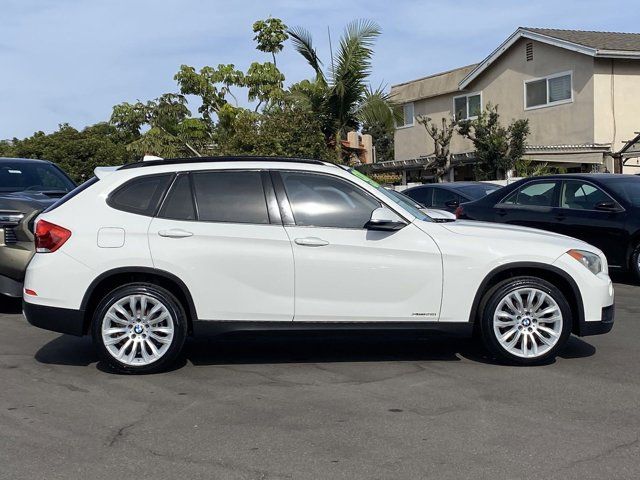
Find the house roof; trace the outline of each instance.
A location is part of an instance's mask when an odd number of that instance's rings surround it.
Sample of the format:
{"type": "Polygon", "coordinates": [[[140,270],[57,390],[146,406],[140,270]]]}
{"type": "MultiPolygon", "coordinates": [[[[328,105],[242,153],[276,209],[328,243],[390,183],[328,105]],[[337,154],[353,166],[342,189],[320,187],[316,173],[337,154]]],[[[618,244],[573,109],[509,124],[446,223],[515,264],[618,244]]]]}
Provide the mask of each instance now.
{"type": "Polygon", "coordinates": [[[465,88],[516,42],[521,38],[526,38],[574,51],[594,57],[613,58],[640,59],[640,34],[634,33],[601,32],[572,30],[548,29],[525,27],[520,27],[495,50],[464,77],[458,85],[460,90],[465,88]]]}
{"type": "Polygon", "coordinates": [[[525,30],[541,34],[550,37],[581,45],[599,50],[612,50],[636,52],[640,52],[640,33],[603,32],[595,31],[569,30],[522,27],[525,30]]]}
{"type": "Polygon", "coordinates": [[[420,99],[424,99],[458,91],[458,83],[469,74],[479,64],[474,64],[451,70],[438,73],[407,82],[391,86],[391,93],[393,100],[399,103],[405,103],[420,99]]]}

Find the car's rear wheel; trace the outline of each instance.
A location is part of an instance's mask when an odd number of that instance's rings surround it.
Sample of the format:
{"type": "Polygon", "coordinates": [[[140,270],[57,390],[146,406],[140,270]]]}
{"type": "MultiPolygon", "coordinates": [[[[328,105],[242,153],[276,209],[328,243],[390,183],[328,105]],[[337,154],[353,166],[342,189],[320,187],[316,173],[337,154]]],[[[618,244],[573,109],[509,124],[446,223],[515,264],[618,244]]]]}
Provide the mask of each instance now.
{"type": "Polygon", "coordinates": [[[93,340],[103,360],[115,370],[125,373],[152,373],[165,369],[173,363],[183,347],[186,336],[186,315],[183,307],[170,291],[156,285],[144,283],[136,283],[123,286],[109,293],[101,302],[95,312],[92,325],[93,340]]]}
{"type": "Polygon", "coordinates": [[[485,298],[483,314],[480,323],[482,338],[489,351],[500,360],[511,364],[528,365],[542,364],[554,358],[570,336],[572,319],[569,304],[560,290],[548,281],[534,277],[516,277],[502,282],[490,290],[485,298]]]}

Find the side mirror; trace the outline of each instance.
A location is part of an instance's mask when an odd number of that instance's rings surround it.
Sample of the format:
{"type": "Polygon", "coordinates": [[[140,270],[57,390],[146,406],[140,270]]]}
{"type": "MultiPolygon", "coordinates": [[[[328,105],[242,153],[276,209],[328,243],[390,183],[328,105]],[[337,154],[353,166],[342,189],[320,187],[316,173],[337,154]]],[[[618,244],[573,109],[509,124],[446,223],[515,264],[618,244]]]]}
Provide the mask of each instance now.
{"type": "Polygon", "coordinates": [[[460,205],[460,202],[457,200],[451,200],[446,202],[445,201],[445,206],[449,208],[455,209],[456,208],[460,205]]]}
{"type": "Polygon", "coordinates": [[[372,212],[370,220],[365,224],[365,228],[369,230],[388,231],[394,231],[402,228],[407,225],[402,218],[390,209],[385,207],[381,207],[376,209],[372,212]]]}
{"type": "Polygon", "coordinates": [[[612,201],[603,201],[597,203],[594,208],[599,211],[616,212],[620,210],[619,206],[614,202],[612,201]]]}

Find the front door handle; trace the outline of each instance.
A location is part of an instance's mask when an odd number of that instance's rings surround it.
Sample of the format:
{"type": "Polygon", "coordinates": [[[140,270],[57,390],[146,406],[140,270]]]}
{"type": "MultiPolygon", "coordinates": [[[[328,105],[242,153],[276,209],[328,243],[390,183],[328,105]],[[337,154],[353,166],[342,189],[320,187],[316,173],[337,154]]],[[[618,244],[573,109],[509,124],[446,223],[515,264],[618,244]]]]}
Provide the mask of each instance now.
{"type": "Polygon", "coordinates": [[[561,221],[565,220],[566,219],[566,215],[562,213],[560,213],[555,216],[556,220],[561,221]]]}
{"type": "Polygon", "coordinates": [[[496,213],[500,216],[504,216],[507,215],[508,212],[504,209],[498,209],[496,213]]]}
{"type": "Polygon", "coordinates": [[[320,238],[316,237],[307,237],[303,238],[297,238],[294,240],[296,244],[303,246],[307,246],[316,247],[325,246],[329,244],[329,242],[320,238]]]}
{"type": "Polygon", "coordinates": [[[184,238],[193,236],[193,233],[191,232],[180,229],[170,229],[168,230],[162,230],[158,231],[158,235],[162,237],[175,238],[184,238]]]}

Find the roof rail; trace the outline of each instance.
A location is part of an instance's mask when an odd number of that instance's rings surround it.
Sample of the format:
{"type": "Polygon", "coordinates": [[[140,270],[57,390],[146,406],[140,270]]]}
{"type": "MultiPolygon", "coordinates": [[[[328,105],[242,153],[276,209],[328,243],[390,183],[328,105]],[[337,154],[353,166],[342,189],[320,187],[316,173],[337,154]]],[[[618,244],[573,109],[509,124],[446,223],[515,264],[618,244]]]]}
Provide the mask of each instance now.
{"type": "Polygon", "coordinates": [[[149,160],[126,164],[120,167],[119,170],[162,165],[219,162],[239,162],[243,161],[250,162],[262,161],[283,162],[300,163],[322,165],[337,165],[327,161],[312,159],[270,156],[210,156],[208,157],[196,157],[170,158],[154,160],[149,160]]]}

